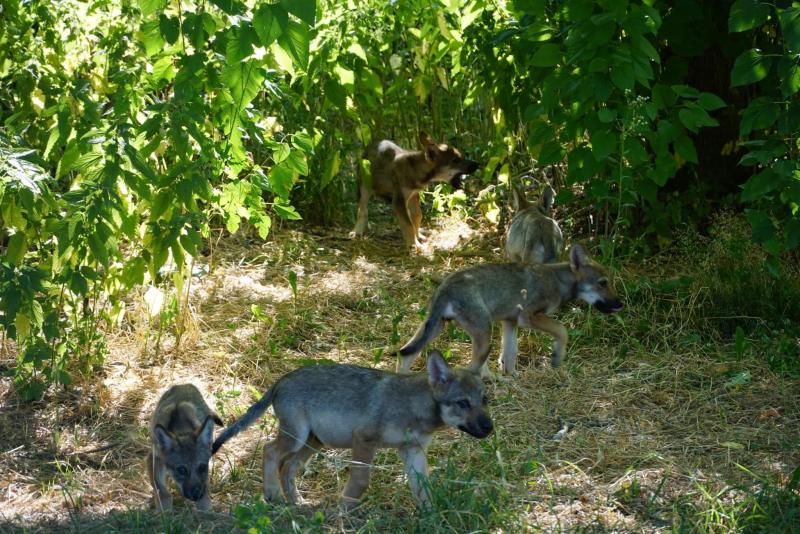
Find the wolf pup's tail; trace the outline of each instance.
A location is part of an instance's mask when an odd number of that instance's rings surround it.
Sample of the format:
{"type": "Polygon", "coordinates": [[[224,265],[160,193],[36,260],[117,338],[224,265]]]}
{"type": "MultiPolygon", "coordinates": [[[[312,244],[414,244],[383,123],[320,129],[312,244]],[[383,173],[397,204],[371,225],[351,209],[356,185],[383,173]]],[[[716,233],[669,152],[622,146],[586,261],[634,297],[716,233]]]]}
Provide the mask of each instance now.
{"type": "Polygon", "coordinates": [[[229,426],[217,437],[212,446],[212,455],[217,452],[222,445],[228,440],[252,424],[261,417],[274,400],[275,392],[274,384],[262,397],[259,401],[252,405],[241,418],[229,426]]]}
{"type": "Polygon", "coordinates": [[[425,346],[441,332],[442,326],[443,315],[446,304],[434,302],[428,316],[424,322],[417,330],[413,337],[395,353],[403,356],[419,353],[425,346]]]}

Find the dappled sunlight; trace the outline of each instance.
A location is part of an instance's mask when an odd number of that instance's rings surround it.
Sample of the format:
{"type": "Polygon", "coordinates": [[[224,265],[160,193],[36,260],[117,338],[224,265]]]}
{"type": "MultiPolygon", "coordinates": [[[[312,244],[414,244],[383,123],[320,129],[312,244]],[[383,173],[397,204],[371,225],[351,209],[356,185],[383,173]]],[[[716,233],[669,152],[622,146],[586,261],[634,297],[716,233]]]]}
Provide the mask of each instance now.
{"type": "Polygon", "coordinates": [[[436,251],[449,251],[455,249],[473,237],[476,232],[462,219],[454,216],[438,218],[437,223],[427,230],[428,236],[420,248],[420,253],[426,256],[430,256],[436,251]]]}

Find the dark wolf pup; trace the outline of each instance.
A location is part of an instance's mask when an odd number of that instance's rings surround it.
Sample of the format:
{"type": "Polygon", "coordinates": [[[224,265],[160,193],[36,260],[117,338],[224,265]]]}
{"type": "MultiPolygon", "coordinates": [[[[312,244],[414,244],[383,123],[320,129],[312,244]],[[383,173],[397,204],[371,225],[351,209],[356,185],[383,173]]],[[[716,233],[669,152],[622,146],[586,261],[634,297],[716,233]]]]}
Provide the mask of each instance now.
{"type": "Polygon", "coordinates": [[[474,172],[479,167],[476,162],[465,158],[458,150],[446,144],[439,144],[433,141],[427,133],[421,132],[419,138],[422,151],[405,150],[390,140],[383,140],[367,148],[362,158],[370,160],[371,179],[362,175],[360,168],[358,177],[360,194],[357,219],[353,233],[357,236],[363,235],[367,227],[368,202],[371,194],[375,194],[391,202],[406,244],[411,247],[419,246],[421,238],[420,231],[422,215],[419,197],[420,192],[433,182],[448,182],[458,187],[460,177],[474,172]]]}
{"type": "Polygon", "coordinates": [[[161,510],[169,510],[173,504],[166,478],[169,474],[179,487],[183,496],[195,502],[198,510],[210,510],[211,502],[208,492],[208,466],[211,455],[211,446],[214,424],[225,425],[218,415],[208,407],[198,389],[193,384],[172,385],[159,400],[151,421],[150,430],[152,445],[147,461],[148,474],[154,491],[154,499],[156,507],[161,510]]]}
{"type": "Polygon", "coordinates": [[[559,260],[564,248],[564,243],[561,230],[557,222],[550,217],[555,193],[549,184],[544,191],[539,204],[531,204],[526,200],[524,192],[518,187],[511,188],[517,211],[507,230],[505,250],[507,258],[511,261],[525,263],[551,263],[559,260]]]}
{"type": "Polygon", "coordinates": [[[623,305],[615,293],[605,269],[590,260],[585,250],[579,243],[571,248],[569,262],[552,264],[482,264],[457,271],[444,279],[430,301],[428,316],[411,339],[399,351],[398,372],[409,372],[412,363],[425,346],[441,333],[444,320],[454,320],[468,333],[472,341],[472,361],[470,367],[473,371],[481,370],[482,376],[490,376],[486,362],[489,354],[492,322],[503,321],[501,365],[502,373],[514,373],[517,350],[516,327],[523,326],[546,332],[555,338],[551,362],[555,368],[563,360],[568,337],[563,324],[547,316],[565,303],[577,299],[584,301],[606,314],[621,311],[623,305]]]}
{"type": "Polygon", "coordinates": [[[296,470],[322,447],[353,449],[350,476],[342,495],[342,503],[349,508],[357,503],[368,485],[371,464],[378,448],[398,448],[414,497],[421,503],[429,502],[425,481],[428,471],[426,451],[435,431],[448,425],[480,439],[492,433],[493,425],[486,408],[480,377],[465,369],[450,369],[439,352],[431,351],[428,360],[428,373],[401,375],[376,369],[337,364],[302,367],[283,376],[236,422],[224,430],[214,442],[212,451],[216,452],[226,441],[252,424],[272,405],[279,424],[276,440],[264,447],[263,464],[264,499],[270,501],[286,499],[291,504],[299,503],[300,499],[295,483],[296,470]]]}

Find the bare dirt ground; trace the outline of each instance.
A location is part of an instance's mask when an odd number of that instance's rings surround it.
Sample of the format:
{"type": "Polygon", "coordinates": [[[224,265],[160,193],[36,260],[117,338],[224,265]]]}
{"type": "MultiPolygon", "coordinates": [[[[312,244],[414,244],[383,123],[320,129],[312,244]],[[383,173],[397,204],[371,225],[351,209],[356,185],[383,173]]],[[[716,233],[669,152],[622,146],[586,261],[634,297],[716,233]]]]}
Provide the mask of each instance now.
{"type": "MultiPolygon", "coordinates": [[[[164,517],[149,511],[150,488],[143,467],[147,450],[147,420],[161,392],[171,383],[194,382],[227,422],[234,419],[284,372],[322,359],[394,369],[394,360],[384,353],[408,339],[420,321],[431,292],[446,274],[463,266],[500,258],[501,237],[469,221],[445,219],[436,224],[424,253],[409,257],[392,222],[385,217],[367,239],[348,240],[346,230],[306,227],[278,230],[269,242],[225,237],[209,256],[196,263],[183,335],[178,346],[171,326],[162,329],[148,314],[144,291],[131,297],[123,327],[108,334],[110,354],[103,371],[66,391],[52,389],[41,403],[23,404],[14,396],[9,377],[0,380],[0,532],[232,531],[236,521],[231,511],[241,502],[256,502],[261,492],[260,447],[275,428],[271,415],[227,444],[214,461],[211,481],[213,513],[196,514],[178,497],[174,514],[164,517]]],[[[698,336],[683,317],[691,303],[654,288],[651,282],[669,274],[648,266],[624,265],[616,268],[616,287],[628,306],[618,317],[607,317],[576,303],[558,312],[571,335],[566,364],[555,371],[547,365],[550,339],[529,332],[520,335],[520,376],[488,384],[496,433],[484,442],[450,430],[439,434],[429,454],[442,500],[436,524],[444,531],[580,530],[648,532],[673,530],[684,508],[738,498],[733,482],[754,479],[747,471],[781,480],[800,459],[800,383],[776,376],[757,358],[737,359],[732,348],[698,336]]],[[[309,505],[298,509],[270,507],[262,530],[331,531],[425,530],[416,516],[396,453],[380,453],[363,507],[348,516],[335,505],[346,478],[348,452],[328,451],[313,458],[298,485],[309,505]]],[[[470,342],[462,331],[451,327],[432,346],[449,351],[454,362],[467,363],[470,342]]],[[[0,358],[1,369],[9,370],[14,355],[7,346],[0,358]]],[[[246,511],[239,510],[239,525],[249,525],[246,511]]],[[[492,355],[496,358],[500,334],[496,330],[492,355]]]]}

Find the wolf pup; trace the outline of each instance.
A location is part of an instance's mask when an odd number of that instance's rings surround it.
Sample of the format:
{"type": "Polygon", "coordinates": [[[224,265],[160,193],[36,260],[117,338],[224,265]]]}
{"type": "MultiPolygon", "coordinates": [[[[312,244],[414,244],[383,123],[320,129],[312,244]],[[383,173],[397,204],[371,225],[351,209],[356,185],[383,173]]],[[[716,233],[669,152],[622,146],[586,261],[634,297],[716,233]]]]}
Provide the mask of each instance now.
{"type": "Polygon", "coordinates": [[[525,263],[550,263],[558,261],[563,251],[564,243],[561,229],[555,220],[550,217],[555,193],[549,185],[544,190],[540,204],[530,204],[526,199],[523,191],[515,186],[511,190],[515,201],[517,212],[507,230],[505,250],[506,256],[510,261],[525,263]]]}
{"type": "Polygon", "coordinates": [[[225,426],[219,416],[209,408],[198,389],[193,384],[172,385],[159,400],[151,421],[150,430],[152,445],[147,461],[147,467],[151,484],[153,488],[155,505],[160,510],[171,510],[172,500],[166,478],[168,473],[179,487],[183,496],[195,502],[198,510],[210,510],[211,502],[208,492],[208,466],[211,452],[214,424],[225,426]]]}
{"type": "Polygon", "coordinates": [[[421,132],[419,138],[423,150],[419,151],[405,150],[390,140],[383,140],[367,149],[362,157],[370,161],[371,181],[365,178],[359,168],[358,177],[360,194],[357,219],[353,233],[357,236],[363,235],[367,226],[368,204],[371,193],[391,201],[405,242],[410,247],[419,246],[421,238],[420,229],[422,215],[419,197],[420,192],[433,182],[449,182],[457,188],[461,176],[473,173],[479,167],[476,162],[465,158],[458,150],[445,144],[436,144],[427,133],[421,132]]]}
{"type": "Polygon", "coordinates": [[[499,361],[502,373],[514,373],[517,350],[516,327],[523,326],[546,332],[555,338],[551,362],[554,368],[564,359],[567,333],[563,325],[548,316],[563,304],[574,299],[583,300],[604,313],[618,312],[624,307],[614,291],[604,268],[590,260],[585,250],[579,243],[571,248],[569,262],[550,264],[482,264],[455,272],[444,279],[432,297],[427,318],[414,335],[399,351],[398,372],[409,372],[412,363],[421,350],[440,333],[445,320],[454,320],[468,333],[472,341],[472,355],[471,370],[480,371],[482,376],[492,376],[485,364],[489,353],[492,322],[499,321],[503,322],[502,353],[499,361]]]}
{"type": "Polygon", "coordinates": [[[236,422],[220,433],[211,449],[215,453],[226,441],[256,421],[272,405],[279,423],[277,439],[264,447],[263,464],[264,499],[268,501],[285,499],[293,505],[301,500],[294,482],[296,471],[320,447],[351,448],[353,452],[349,478],[342,495],[342,504],[348,507],[356,505],[368,485],[371,464],[378,448],[398,448],[414,497],[423,505],[429,500],[425,482],[428,470],[426,451],[435,431],[446,426],[456,428],[478,438],[486,437],[494,428],[487,411],[482,382],[478,375],[464,369],[450,369],[439,351],[431,351],[427,362],[428,373],[401,375],[376,369],[340,364],[301,367],[283,376],[236,422]]]}

